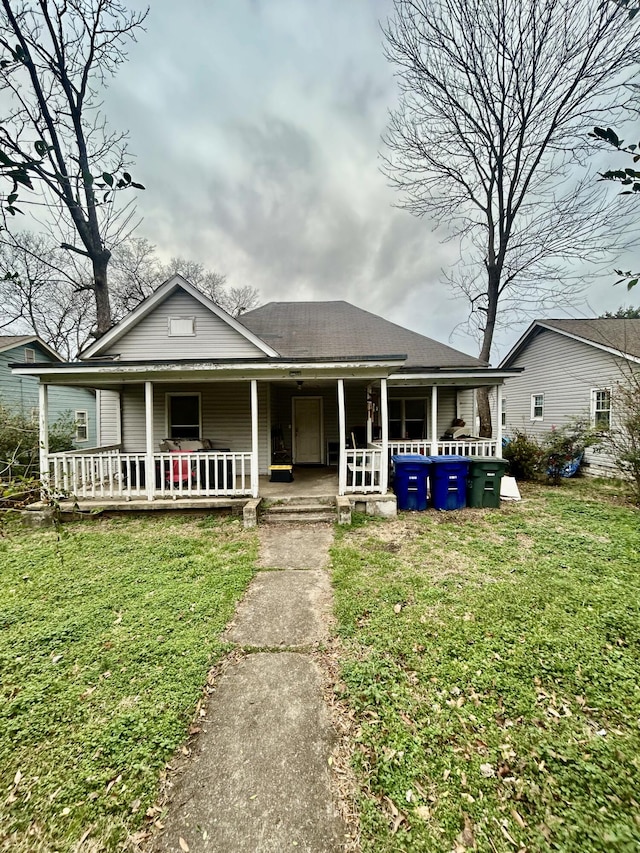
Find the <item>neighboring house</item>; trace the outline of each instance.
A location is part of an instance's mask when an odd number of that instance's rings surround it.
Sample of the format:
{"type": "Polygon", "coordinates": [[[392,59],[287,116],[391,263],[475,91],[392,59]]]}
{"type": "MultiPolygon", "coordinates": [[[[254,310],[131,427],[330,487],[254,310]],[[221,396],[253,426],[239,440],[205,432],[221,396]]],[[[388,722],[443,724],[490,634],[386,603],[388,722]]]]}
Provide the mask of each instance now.
{"type": "MultiPolygon", "coordinates": [[[[62,357],[37,336],[30,335],[20,336],[0,336],[0,403],[12,411],[16,411],[37,422],[39,403],[39,383],[37,377],[21,375],[11,371],[10,365],[17,363],[39,367],[43,365],[57,364],[65,361],[62,357]]],[[[76,425],[75,430],[74,445],[79,449],[96,447],[96,395],[92,389],[69,387],[52,387],[49,394],[48,407],[48,415],[49,423],[53,423],[61,417],[71,415],[76,425]]]]}
{"type": "Polygon", "coordinates": [[[273,302],[234,319],[177,274],[157,290],[120,323],[84,351],[76,363],[15,366],[16,375],[39,377],[43,383],[80,384],[119,396],[117,447],[80,458],[43,453],[43,462],[55,484],[86,496],[159,496],[184,492],[193,496],[258,496],[260,479],[274,463],[336,467],[339,494],[386,493],[389,455],[398,452],[454,453],[501,455],[501,440],[445,437],[470,390],[484,385],[499,389],[510,371],[493,369],[474,358],[344,302],[273,302]]]}
{"type": "MultiPolygon", "coordinates": [[[[616,387],[627,380],[631,371],[640,371],[640,319],[599,318],[583,320],[536,320],[528,329],[500,364],[503,369],[524,368],[523,372],[507,378],[502,398],[502,425],[507,435],[514,430],[522,430],[537,437],[554,426],[559,427],[575,417],[587,417],[592,425],[606,429],[615,424],[616,402],[616,387]]],[[[585,469],[591,474],[613,474],[616,470],[610,457],[601,450],[589,450],[585,456],[585,469]]]]}

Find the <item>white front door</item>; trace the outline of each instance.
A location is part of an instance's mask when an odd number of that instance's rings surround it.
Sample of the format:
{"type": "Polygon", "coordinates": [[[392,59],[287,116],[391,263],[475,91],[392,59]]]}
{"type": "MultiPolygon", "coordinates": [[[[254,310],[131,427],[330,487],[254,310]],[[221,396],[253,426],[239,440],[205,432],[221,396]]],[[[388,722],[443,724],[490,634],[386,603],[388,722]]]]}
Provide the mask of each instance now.
{"type": "Polygon", "coordinates": [[[322,444],[322,397],[293,397],[293,464],[319,464],[323,463],[322,444]]]}

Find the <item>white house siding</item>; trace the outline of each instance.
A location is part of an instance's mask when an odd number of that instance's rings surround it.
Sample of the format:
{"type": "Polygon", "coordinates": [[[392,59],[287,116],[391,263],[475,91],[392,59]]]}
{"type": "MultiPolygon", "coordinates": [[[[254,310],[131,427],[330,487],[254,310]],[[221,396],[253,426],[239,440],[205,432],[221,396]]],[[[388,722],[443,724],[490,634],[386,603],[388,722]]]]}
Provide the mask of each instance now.
{"type": "Polygon", "coordinates": [[[122,359],[133,360],[154,360],[178,358],[215,359],[263,357],[264,353],[256,346],[188,294],[180,291],[171,296],[120,338],[114,341],[104,354],[109,355],[119,354],[122,359]],[[170,337],[168,333],[168,321],[170,317],[195,317],[195,336],[170,337]]]}
{"type": "Polygon", "coordinates": [[[110,390],[96,390],[96,396],[97,426],[98,430],[97,439],[98,446],[106,446],[119,444],[121,440],[120,431],[120,396],[119,392],[110,390]]]}
{"type": "MultiPolygon", "coordinates": [[[[523,430],[528,434],[539,436],[554,426],[560,427],[576,416],[590,417],[591,389],[610,387],[612,391],[612,415],[615,423],[615,386],[628,375],[628,363],[613,355],[550,330],[542,330],[514,360],[509,366],[525,368],[522,374],[506,379],[504,391],[507,435],[515,430],[523,430]],[[531,420],[531,396],[535,394],[544,394],[543,420],[531,420]]],[[[589,473],[598,474],[615,473],[615,468],[610,458],[603,452],[588,451],[586,460],[589,473]]]]}
{"type": "MultiPolygon", "coordinates": [[[[167,394],[201,394],[202,437],[213,441],[217,447],[226,447],[234,451],[251,451],[251,408],[250,381],[241,381],[173,384],[159,383],[153,385],[154,409],[154,449],[159,452],[159,445],[167,436],[167,394]]],[[[124,452],[142,452],[146,451],[144,385],[124,386],[121,399],[122,415],[122,448],[124,452]]],[[[258,382],[259,450],[261,458],[267,454],[267,426],[268,408],[266,383],[258,382]]],[[[263,465],[265,472],[268,462],[263,465]]]]}

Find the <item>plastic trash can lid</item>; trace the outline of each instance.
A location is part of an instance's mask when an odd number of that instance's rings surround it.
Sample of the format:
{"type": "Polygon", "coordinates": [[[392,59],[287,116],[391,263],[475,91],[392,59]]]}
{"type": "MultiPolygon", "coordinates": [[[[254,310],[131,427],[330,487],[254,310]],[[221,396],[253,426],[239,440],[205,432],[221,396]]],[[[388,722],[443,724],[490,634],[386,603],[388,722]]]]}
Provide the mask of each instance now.
{"type": "Polygon", "coordinates": [[[431,458],[418,454],[398,454],[391,457],[393,463],[395,464],[399,463],[424,464],[430,464],[431,458]]]}

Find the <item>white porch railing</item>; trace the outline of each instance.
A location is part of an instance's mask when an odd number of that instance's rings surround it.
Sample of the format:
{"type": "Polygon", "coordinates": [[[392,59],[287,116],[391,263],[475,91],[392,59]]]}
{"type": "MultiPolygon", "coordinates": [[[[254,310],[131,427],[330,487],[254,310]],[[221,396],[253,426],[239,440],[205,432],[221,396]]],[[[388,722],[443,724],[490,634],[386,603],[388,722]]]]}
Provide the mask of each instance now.
{"type": "Polygon", "coordinates": [[[381,488],[382,454],[382,450],[377,448],[368,448],[366,449],[346,449],[346,493],[366,493],[379,492],[381,488]]]}
{"type": "MultiPolygon", "coordinates": [[[[106,452],[82,453],[74,452],[49,454],[49,486],[56,493],[73,495],[77,498],[106,498],[148,496],[146,453],[127,453],[111,450],[106,452]]],[[[153,496],[158,497],[242,496],[251,494],[251,452],[198,452],[194,453],[154,453],[153,496]]]]}
{"type": "MultiPolygon", "coordinates": [[[[473,439],[439,440],[437,444],[437,455],[454,455],[488,457],[495,457],[497,453],[497,439],[473,439]]],[[[431,441],[422,440],[389,441],[389,455],[410,454],[416,454],[428,456],[432,455],[431,441]]]]}

